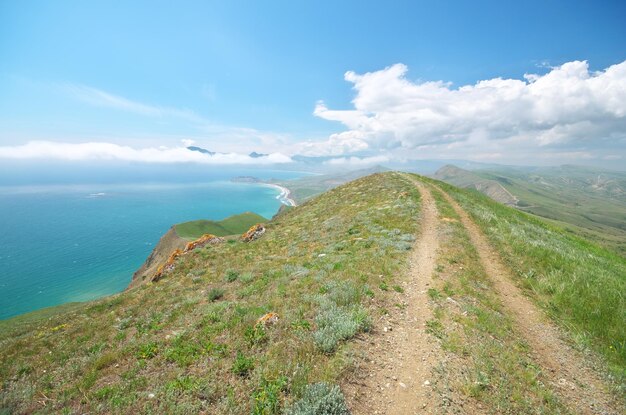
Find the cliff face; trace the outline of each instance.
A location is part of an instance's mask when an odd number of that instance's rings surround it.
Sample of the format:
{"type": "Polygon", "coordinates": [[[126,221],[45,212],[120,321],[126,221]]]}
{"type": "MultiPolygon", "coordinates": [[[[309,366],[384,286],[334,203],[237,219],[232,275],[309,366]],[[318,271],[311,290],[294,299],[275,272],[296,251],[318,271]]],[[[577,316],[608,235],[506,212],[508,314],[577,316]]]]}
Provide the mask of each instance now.
{"type": "Polygon", "coordinates": [[[150,281],[157,273],[159,266],[166,263],[171,254],[177,249],[182,250],[186,247],[188,241],[178,236],[173,226],[162,237],[150,255],[144,263],[134,274],[131,282],[128,288],[132,288],[142,284],[145,281],[150,281]]]}

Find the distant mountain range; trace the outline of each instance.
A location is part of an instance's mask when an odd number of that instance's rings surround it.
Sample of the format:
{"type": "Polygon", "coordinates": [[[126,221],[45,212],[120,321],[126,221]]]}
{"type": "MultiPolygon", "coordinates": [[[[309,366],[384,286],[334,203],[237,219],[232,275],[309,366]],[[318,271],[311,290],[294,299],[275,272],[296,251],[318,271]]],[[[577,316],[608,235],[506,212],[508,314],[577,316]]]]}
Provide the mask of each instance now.
{"type": "MultiPolygon", "coordinates": [[[[191,151],[197,152],[211,156],[215,155],[216,154],[225,154],[211,151],[197,146],[187,146],[186,148],[191,151]]],[[[252,158],[261,158],[266,157],[270,154],[260,153],[258,153],[255,151],[252,152],[247,155],[252,158]]]]}

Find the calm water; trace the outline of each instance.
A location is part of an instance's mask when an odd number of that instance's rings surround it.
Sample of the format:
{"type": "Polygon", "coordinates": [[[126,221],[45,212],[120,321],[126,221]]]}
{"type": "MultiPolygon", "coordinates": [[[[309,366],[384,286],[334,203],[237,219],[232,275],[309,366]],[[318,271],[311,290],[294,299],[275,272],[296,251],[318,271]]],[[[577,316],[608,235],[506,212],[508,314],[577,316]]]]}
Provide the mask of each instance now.
{"type": "MultiPolygon", "coordinates": [[[[142,264],[162,235],[175,223],[202,218],[218,220],[237,213],[252,211],[268,218],[275,214],[280,204],[276,197],[279,193],[277,189],[251,184],[229,182],[223,174],[203,183],[191,183],[36,186],[0,186],[0,319],[45,307],[73,301],[84,301],[121,291],[128,285],[134,271],[142,264]]],[[[256,177],[293,178],[300,174],[285,172],[253,172],[256,177]]]]}

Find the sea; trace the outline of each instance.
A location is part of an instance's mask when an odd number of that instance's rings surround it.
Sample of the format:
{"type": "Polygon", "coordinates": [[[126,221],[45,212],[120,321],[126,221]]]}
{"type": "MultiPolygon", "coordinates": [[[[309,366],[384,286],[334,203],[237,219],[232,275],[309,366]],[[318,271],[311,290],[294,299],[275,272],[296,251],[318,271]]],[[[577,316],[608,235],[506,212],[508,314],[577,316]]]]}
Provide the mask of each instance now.
{"type": "Polygon", "coordinates": [[[200,175],[174,175],[171,180],[165,175],[148,175],[136,181],[137,176],[115,176],[112,184],[101,178],[97,183],[85,183],[88,179],[77,180],[73,183],[66,177],[56,183],[34,183],[22,174],[15,184],[5,175],[0,182],[0,320],[35,310],[64,303],[87,301],[122,291],[127,287],[133,274],[145,260],[162,236],[173,224],[196,219],[218,220],[249,210],[270,219],[281,206],[280,189],[253,183],[233,182],[232,177],[243,176],[282,180],[300,177],[306,173],[285,171],[230,169],[213,169],[200,175]]]}

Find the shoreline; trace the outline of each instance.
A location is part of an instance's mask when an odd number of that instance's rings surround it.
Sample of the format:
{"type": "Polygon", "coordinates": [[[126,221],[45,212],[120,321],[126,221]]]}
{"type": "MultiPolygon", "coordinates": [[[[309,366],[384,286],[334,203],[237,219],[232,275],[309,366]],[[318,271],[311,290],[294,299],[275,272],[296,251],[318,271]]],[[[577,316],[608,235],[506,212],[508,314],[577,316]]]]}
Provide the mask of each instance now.
{"type": "Polygon", "coordinates": [[[291,195],[291,190],[283,186],[277,184],[271,183],[262,183],[265,185],[276,189],[282,192],[276,197],[282,204],[293,207],[298,206],[294,199],[290,197],[291,195]]]}

